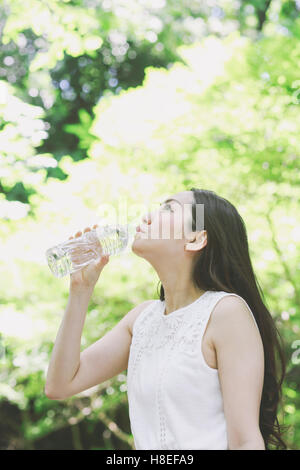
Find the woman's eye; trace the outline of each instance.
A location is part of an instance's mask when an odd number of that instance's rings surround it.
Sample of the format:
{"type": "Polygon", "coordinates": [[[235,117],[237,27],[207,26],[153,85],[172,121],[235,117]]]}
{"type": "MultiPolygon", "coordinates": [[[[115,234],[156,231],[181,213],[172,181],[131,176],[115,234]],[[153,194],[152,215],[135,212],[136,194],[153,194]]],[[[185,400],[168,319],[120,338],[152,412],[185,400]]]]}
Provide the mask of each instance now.
{"type": "Polygon", "coordinates": [[[173,211],[170,204],[166,203],[163,205],[163,209],[168,208],[166,209],[170,209],[173,213],[173,211]]]}

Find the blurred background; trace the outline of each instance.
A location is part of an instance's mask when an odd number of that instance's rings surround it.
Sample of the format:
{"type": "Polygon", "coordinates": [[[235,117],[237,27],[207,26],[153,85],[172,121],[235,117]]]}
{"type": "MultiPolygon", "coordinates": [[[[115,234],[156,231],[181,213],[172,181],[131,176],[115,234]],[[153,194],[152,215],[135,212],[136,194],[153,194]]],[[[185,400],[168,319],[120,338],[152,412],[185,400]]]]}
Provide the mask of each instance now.
{"type": "MultiPolygon", "coordinates": [[[[0,4],[0,409],[0,448],[5,449],[132,449],[133,443],[129,420],[126,387],[126,371],[113,379],[66,400],[49,400],[44,393],[45,378],[53,345],[68,299],[69,276],[57,280],[46,265],[45,250],[86,226],[95,223],[104,203],[117,208],[126,199],[127,205],[155,203],[170,194],[195,187],[213,190],[234,204],[246,223],[253,266],[266,298],[267,304],[285,341],[287,369],[279,421],[289,426],[285,438],[290,449],[300,449],[300,163],[300,1],[284,0],[181,0],[3,0],[0,4]]],[[[158,276],[147,262],[130,252],[111,258],[93,293],[82,336],[82,350],[104,335],[135,305],[147,299],[158,298],[158,276]]]]}

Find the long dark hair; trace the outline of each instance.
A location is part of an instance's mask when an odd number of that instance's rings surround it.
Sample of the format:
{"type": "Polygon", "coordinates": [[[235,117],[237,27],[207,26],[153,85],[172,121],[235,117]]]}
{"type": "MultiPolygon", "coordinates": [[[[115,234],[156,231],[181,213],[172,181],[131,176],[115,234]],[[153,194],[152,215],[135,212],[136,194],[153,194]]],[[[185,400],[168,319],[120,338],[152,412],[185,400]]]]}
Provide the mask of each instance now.
{"type": "MultiPolygon", "coordinates": [[[[196,204],[204,204],[204,225],[202,229],[207,231],[207,244],[196,257],[194,262],[192,276],[195,286],[202,290],[223,291],[239,295],[246,301],[254,315],[261,335],[264,349],[264,379],[260,409],[259,426],[267,450],[271,445],[277,449],[286,449],[287,447],[282,437],[282,428],[279,424],[277,416],[278,410],[282,397],[282,385],[285,374],[286,365],[282,339],[276,327],[274,320],[265,304],[264,295],[255,275],[250,258],[246,227],[242,218],[235,207],[226,199],[209,190],[192,188],[194,199],[192,206],[192,231],[199,230],[196,220],[196,204]]],[[[160,290],[160,300],[164,300],[164,289],[162,284],[160,290]]]]}

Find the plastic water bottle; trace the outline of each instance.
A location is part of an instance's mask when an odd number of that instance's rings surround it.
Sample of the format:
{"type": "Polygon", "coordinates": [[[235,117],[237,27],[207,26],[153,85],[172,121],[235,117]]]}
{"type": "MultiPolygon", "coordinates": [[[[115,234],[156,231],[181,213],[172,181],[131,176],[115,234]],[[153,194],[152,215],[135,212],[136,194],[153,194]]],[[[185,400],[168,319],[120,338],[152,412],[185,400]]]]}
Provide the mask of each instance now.
{"type": "Polygon", "coordinates": [[[56,277],[60,278],[79,270],[87,265],[94,260],[99,259],[102,255],[115,255],[124,252],[132,240],[135,233],[136,225],[135,223],[123,225],[119,224],[108,225],[104,225],[83,233],[81,236],[66,241],[51,248],[46,251],[46,257],[50,270],[56,277]]]}

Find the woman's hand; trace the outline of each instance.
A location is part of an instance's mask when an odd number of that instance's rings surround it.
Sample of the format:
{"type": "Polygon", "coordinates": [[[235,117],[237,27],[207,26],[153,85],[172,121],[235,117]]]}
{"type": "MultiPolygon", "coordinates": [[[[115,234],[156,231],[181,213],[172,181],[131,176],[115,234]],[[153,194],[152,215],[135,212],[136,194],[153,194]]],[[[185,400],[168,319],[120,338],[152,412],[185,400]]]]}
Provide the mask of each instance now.
{"type": "MultiPolygon", "coordinates": [[[[74,291],[81,290],[92,291],[94,288],[97,282],[101,272],[106,264],[109,262],[109,255],[103,255],[98,259],[93,261],[86,266],[80,270],[70,274],[70,290],[74,291]]],[[[75,237],[79,237],[83,234],[79,230],[75,235],[75,237]]],[[[92,230],[88,227],[84,229],[84,233],[92,230]]],[[[93,226],[93,229],[97,228],[97,224],[93,226]]],[[[70,235],[69,239],[73,239],[74,237],[70,235]]]]}

